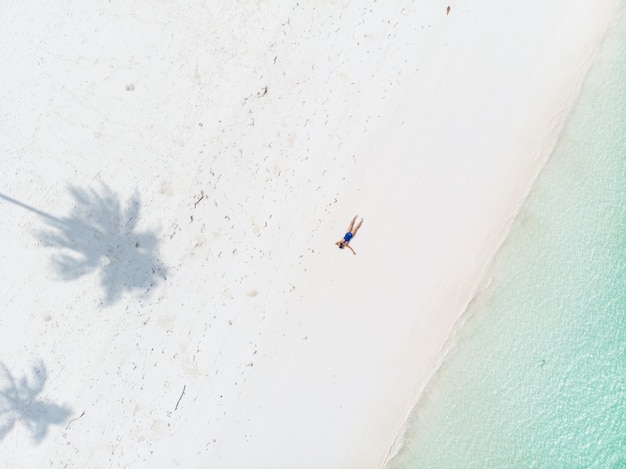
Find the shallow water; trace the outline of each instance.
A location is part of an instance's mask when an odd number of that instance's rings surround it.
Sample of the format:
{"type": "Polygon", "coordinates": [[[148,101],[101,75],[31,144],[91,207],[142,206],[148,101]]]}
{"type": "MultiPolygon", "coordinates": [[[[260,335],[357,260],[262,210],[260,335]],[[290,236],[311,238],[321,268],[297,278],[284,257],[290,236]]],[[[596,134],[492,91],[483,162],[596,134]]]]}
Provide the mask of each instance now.
{"type": "Polygon", "coordinates": [[[491,285],[472,303],[456,336],[451,350],[410,416],[404,447],[391,463],[389,468],[484,468],[527,467],[573,468],[577,467],[626,468],[626,14],[618,26],[613,29],[603,46],[552,157],[544,169],[494,263],[491,285]]]}

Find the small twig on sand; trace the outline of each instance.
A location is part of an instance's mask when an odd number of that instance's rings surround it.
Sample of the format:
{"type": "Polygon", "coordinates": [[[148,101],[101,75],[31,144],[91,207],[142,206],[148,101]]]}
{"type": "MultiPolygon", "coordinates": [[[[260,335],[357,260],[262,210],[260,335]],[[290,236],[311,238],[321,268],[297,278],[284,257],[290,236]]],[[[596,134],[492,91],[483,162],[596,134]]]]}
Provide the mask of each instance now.
{"type": "Polygon", "coordinates": [[[194,208],[196,208],[199,202],[204,199],[204,191],[201,191],[201,194],[197,200],[194,204],[194,208]]]}
{"type": "Polygon", "coordinates": [[[81,417],[85,415],[85,411],[83,411],[80,416],[79,416],[75,418],[70,420],[66,426],[65,429],[67,430],[72,422],[77,420],[81,418],[81,417]]]}
{"type": "Polygon", "coordinates": [[[176,411],[182,398],[185,392],[186,386],[184,384],[182,392],[179,398],[175,407],[175,409],[176,411]]]}

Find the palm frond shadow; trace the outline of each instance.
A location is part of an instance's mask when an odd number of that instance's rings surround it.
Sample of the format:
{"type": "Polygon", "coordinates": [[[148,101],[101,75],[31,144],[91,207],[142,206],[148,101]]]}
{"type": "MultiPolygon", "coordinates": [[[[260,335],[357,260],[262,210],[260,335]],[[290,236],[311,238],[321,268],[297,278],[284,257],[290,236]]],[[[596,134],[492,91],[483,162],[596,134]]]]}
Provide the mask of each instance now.
{"type": "Polygon", "coordinates": [[[69,416],[71,412],[69,408],[45,401],[37,397],[43,390],[47,377],[47,372],[44,364],[40,362],[33,366],[32,372],[18,380],[12,375],[4,364],[0,362],[0,442],[13,430],[18,421],[26,427],[35,443],[40,444],[47,434],[50,426],[62,424],[69,416]]]}
{"type": "Polygon", "coordinates": [[[49,228],[35,234],[43,244],[62,251],[52,257],[52,262],[56,272],[62,280],[73,280],[95,271],[99,271],[104,292],[104,305],[110,305],[119,300],[125,291],[142,290],[145,294],[162,279],[166,279],[166,269],[156,255],[158,240],[156,234],[150,231],[136,232],[141,206],[138,195],[133,196],[124,207],[118,198],[105,184],[100,184],[99,190],[70,187],[70,193],[76,202],[72,211],[67,217],[44,216],[49,228]]]}

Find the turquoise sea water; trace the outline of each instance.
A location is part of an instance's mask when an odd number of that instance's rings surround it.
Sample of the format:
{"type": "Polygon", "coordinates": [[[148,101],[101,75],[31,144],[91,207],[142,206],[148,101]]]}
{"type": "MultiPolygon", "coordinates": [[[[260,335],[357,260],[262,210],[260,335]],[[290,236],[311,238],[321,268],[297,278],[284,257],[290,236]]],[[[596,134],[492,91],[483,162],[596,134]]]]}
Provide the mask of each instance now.
{"type": "Polygon", "coordinates": [[[552,157],[544,169],[494,263],[491,285],[473,301],[456,336],[451,350],[410,416],[404,448],[390,464],[391,469],[426,468],[626,468],[626,19],[623,14],[621,23],[612,30],[603,46],[552,157]]]}

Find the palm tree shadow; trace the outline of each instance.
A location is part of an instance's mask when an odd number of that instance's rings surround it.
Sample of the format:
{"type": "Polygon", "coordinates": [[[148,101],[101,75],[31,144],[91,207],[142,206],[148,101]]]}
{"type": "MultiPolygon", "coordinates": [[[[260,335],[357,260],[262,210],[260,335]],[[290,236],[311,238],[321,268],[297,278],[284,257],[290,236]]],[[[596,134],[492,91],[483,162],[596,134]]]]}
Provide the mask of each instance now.
{"type": "Polygon", "coordinates": [[[70,408],[47,402],[37,398],[43,389],[48,376],[45,366],[40,362],[34,366],[30,376],[27,375],[18,380],[13,377],[5,365],[0,362],[0,442],[9,434],[19,421],[28,429],[33,441],[38,444],[45,438],[51,425],[59,425],[67,419],[71,412],[70,408]]]}
{"type": "Polygon", "coordinates": [[[166,280],[166,270],[155,254],[159,242],[155,233],[148,231],[136,232],[141,206],[139,197],[136,193],[124,207],[117,196],[103,183],[98,190],[70,187],[70,193],[76,202],[69,216],[58,218],[39,212],[48,224],[49,229],[35,233],[39,240],[45,245],[61,249],[60,253],[53,256],[52,262],[56,272],[62,280],[73,280],[95,271],[100,271],[101,283],[104,293],[104,304],[108,306],[119,300],[125,291],[142,290],[146,293],[162,278],[166,280]]]}

